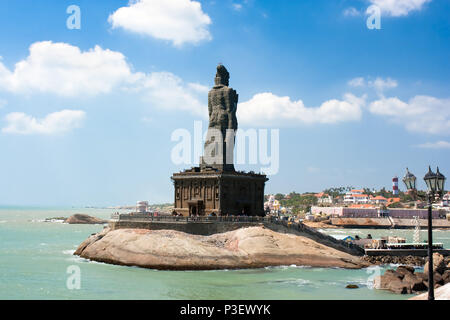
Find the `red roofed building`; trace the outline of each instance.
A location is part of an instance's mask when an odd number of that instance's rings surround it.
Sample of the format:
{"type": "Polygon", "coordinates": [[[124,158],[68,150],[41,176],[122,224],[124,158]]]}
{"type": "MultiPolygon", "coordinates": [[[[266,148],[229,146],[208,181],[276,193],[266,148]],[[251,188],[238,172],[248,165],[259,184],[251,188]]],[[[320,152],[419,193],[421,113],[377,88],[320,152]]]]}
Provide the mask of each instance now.
{"type": "Polygon", "coordinates": [[[374,204],[384,204],[388,203],[388,199],[382,196],[375,196],[377,197],[373,197],[369,200],[374,204]]]}
{"type": "Polygon", "coordinates": [[[351,204],[361,204],[368,203],[369,201],[369,196],[363,193],[365,191],[363,190],[354,189],[349,192],[347,192],[344,198],[344,203],[351,204]]]}

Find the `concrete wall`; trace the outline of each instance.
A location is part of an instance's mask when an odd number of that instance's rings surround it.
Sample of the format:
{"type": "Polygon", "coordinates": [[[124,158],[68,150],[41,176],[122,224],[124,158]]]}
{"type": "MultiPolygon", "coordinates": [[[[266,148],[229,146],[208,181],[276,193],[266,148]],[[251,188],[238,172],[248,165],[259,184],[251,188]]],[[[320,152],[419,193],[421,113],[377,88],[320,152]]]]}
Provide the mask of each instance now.
{"type": "MultiPolygon", "coordinates": [[[[350,228],[415,228],[415,223],[413,219],[381,218],[350,218],[341,217],[337,218],[331,218],[331,224],[336,226],[350,228]]],[[[433,219],[433,228],[450,228],[450,221],[442,219],[433,219]]],[[[428,224],[428,219],[419,219],[419,223],[422,228],[427,228],[428,224]]]]}
{"type": "Polygon", "coordinates": [[[178,222],[140,221],[116,221],[114,222],[110,222],[110,226],[112,229],[135,228],[139,229],[160,230],[173,230],[198,235],[204,235],[204,236],[236,230],[240,228],[262,225],[261,223],[247,222],[229,222],[225,223],[203,222],[186,222],[182,221],[178,222]]]}
{"type": "MultiPolygon", "coordinates": [[[[350,218],[377,218],[379,213],[379,208],[361,208],[339,207],[321,207],[313,206],[311,209],[312,214],[316,214],[323,213],[329,215],[350,218]]],[[[427,209],[411,209],[399,208],[397,209],[387,209],[389,213],[388,215],[393,218],[407,219],[408,218],[413,219],[414,216],[419,216],[420,219],[426,219],[428,215],[427,209]]],[[[440,214],[438,210],[434,209],[433,208],[432,215],[434,219],[439,218],[440,214]]]]}
{"type": "Polygon", "coordinates": [[[387,218],[331,218],[331,224],[337,226],[346,227],[369,228],[390,228],[392,225],[391,220],[387,218]]]}

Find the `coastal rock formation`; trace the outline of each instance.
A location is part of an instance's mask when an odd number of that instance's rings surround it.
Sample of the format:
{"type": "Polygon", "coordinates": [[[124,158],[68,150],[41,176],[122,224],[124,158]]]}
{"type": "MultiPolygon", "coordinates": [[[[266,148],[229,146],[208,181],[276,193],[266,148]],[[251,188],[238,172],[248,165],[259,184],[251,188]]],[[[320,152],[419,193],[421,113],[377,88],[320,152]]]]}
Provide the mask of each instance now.
{"type": "Polygon", "coordinates": [[[362,257],[363,260],[373,265],[392,264],[402,264],[412,266],[423,266],[426,262],[426,257],[412,256],[413,255],[403,256],[367,256],[367,255],[362,257]]]}
{"type": "MultiPolygon", "coordinates": [[[[446,261],[445,263],[445,259],[441,254],[437,253],[434,253],[433,256],[433,272],[436,273],[443,274],[447,268],[446,261]]],[[[429,269],[429,265],[428,260],[425,264],[424,269],[424,273],[427,274],[428,274],[429,269]]]]}
{"type": "Polygon", "coordinates": [[[348,254],[323,245],[305,237],[278,233],[262,227],[250,227],[224,233],[207,236],[194,235],[171,230],[118,229],[112,231],[106,227],[101,233],[91,236],[81,244],[74,254],[90,260],[114,264],[166,270],[197,270],[259,268],[268,266],[291,265],[322,267],[335,267],[355,269],[369,266],[358,258],[348,254]]]}
{"type": "Polygon", "coordinates": [[[64,223],[73,224],[102,224],[107,223],[107,221],[94,217],[88,215],[82,214],[75,214],[65,220],[64,223]]]}
{"type": "MultiPolygon", "coordinates": [[[[435,295],[435,300],[450,300],[450,283],[447,283],[447,284],[443,286],[436,289],[434,293],[435,295]]],[[[417,296],[411,298],[408,300],[427,300],[428,298],[428,293],[424,293],[417,296]]]]}
{"type": "MultiPolygon", "coordinates": [[[[400,266],[395,270],[388,270],[382,275],[375,278],[374,285],[375,289],[380,289],[389,290],[395,293],[404,294],[418,293],[428,290],[428,264],[425,264],[426,271],[422,273],[415,273],[414,267],[408,266],[400,266]]],[[[435,289],[450,282],[450,269],[448,269],[445,263],[445,258],[441,255],[437,253],[433,254],[434,276],[435,289]]]]}

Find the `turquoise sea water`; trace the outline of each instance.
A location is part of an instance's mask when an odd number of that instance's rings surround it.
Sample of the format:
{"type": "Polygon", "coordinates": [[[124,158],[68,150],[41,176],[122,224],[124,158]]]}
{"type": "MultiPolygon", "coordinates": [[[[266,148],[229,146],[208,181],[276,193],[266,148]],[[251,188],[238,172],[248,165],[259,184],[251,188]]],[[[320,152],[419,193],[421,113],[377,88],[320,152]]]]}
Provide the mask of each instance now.
{"type": "MultiPolygon", "coordinates": [[[[409,297],[371,289],[371,280],[378,270],[374,268],[351,270],[289,266],[247,270],[211,271],[160,271],[91,262],[72,255],[77,246],[91,234],[99,231],[104,227],[100,225],[73,225],[43,222],[47,217],[69,216],[75,213],[83,213],[107,219],[113,211],[105,209],[17,208],[0,208],[0,299],[347,299],[405,299],[409,297]],[[68,277],[67,268],[74,265],[79,267],[81,272],[81,289],[69,290],[66,285],[68,277]],[[357,284],[360,289],[345,289],[346,284],[357,284]]],[[[364,236],[369,233],[376,237],[390,233],[412,239],[412,230],[386,230],[328,229],[323,232],[339,237],[358,234],[364,236]]],[[[444,242],[446,247],[450,247],[450,231],[434,231],[435,241],[444,242]]],[[[388,266],[381,269],[383,273],[388,266]]]]}

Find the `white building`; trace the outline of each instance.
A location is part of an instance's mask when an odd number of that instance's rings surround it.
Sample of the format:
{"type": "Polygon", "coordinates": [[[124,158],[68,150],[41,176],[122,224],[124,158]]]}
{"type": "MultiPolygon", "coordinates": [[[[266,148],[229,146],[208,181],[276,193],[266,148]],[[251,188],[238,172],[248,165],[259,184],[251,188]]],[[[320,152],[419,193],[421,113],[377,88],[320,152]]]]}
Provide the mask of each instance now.
{"type": "Polygon", "coordinates": [[[444,195],[442,202],[442,206],[445,207],[446,207],[450,206],[450,192],[448,192],[448,193],[444,195]]]}
{"type": "Polygon", "coordinates": [[[364,194],[364,190],[354,189],[345,194],[344,199],[344,203],[349,204],[364,204],[369,203],[370,200],[368,195],[364,194]]]}

